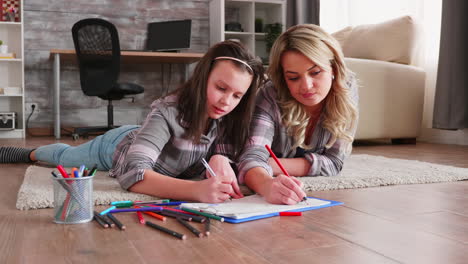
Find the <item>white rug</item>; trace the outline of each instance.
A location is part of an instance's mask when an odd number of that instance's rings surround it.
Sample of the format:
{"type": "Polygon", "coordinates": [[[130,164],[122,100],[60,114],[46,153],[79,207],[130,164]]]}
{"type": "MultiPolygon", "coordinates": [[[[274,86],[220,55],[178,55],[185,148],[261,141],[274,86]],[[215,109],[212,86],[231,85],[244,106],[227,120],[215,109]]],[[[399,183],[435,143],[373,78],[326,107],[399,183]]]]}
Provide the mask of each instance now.
{"type": "MultiPolygon", "coordinates": [[[[306,191],[315,191],[371,187],[380,186],[404,184],[430,183],[468,180],[468,168],[461,168],[411,160],[396,159],[360,154],[350,156],[345,162],[345,166],[339,176],[329,177],[301,177],[306,191]]],[[[53,207],[53,197],[51,168],[36,166],[30,166],[26,171],[23,183],[18,194],[16,207],[21,210],[53,207]]],[[[93,181],[95,205],[106,205],[113,201],[120,200],[149,200],[157,198],[155,197],[124,191],[119,185],[116,179],[108,177],[107,172],[98,172],[93,181]]],[[[247,188],[242,189],[248,192],[247,188]]]]}
{"type": "Polygon", "coordinates": [[[329,177],[320,176],[318,177],[305,177],[301,179],[304,183],[304,187],[306,191],[316,191],[372,187],[381,186],[407,184],[418,184],[457,181],[468,179],[468,168],[462,168],[412,160],[389,158],[378,156],[359,154],[349,156],[345,163],[344,167],[339,176],[329,177]]]}

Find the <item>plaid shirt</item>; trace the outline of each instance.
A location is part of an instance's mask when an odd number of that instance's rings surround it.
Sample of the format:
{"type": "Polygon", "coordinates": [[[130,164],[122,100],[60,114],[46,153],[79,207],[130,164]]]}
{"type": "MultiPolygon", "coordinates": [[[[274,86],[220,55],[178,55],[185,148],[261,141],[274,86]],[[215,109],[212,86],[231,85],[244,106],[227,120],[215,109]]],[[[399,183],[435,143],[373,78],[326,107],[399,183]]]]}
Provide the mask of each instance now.
{"type": "Polygon", "coordinates": [[[220,149],[216,150],[216,141],[218,134],[222,135],[219,130],[219,120],[213,120],[209,129],[206,135],[202,135],[200,143],[196,144],[193,141],[183,138],[185,134],[188,124],[184,123],[180,124],[177,118],[179,112],[177,108],[177,96],[172,95],[155,101],[151,106],[152,110],[148,115],[142,127],[132,131],[119,143],[113,156],[113,167],[110,171],[110,176],[117,178],[122,188],[127,189],[144,178],[144,171],[150,169],[161,174],[173,177],[185,179],[200,177],[205,170],[200,159],[209,157],[214,151],[223,154],[223,151],[227,151],[225,145],[221,145],[220,149]]]}
{"type": "MultiPolygon", "coordinates": [[[[292,148],[294,144],[294,138],[287,133],[287,128],[282,124],[280,109],[276,99],[277,95],[272,83],[269,81],[259,94],[256,107],[251,126],[251,137],[239,159],[238,167],[239,173],[239,182],[243,183],[246,172],[251,169],[257,167],[262,167],[272,176],[272,169],[268,163],[269,153],[264,146],[268,144],[278,158],[285,158],[304,157],[312,164],[306,176],[331,176],[336,175],[341,171],[346,154],[346,142],[339,138],[328,150],[325,146],[331,137],[331,133],[322,127],[323,115],[320,118],[311,137],[310,149],[292,148]]],[[[350,88],[352,96],[356,103],[358,99],[357,91],[358,87],[353,74],[347,84],[350,88]]],[[[355,129],[352,133],[354,137],[355,129]]]]}

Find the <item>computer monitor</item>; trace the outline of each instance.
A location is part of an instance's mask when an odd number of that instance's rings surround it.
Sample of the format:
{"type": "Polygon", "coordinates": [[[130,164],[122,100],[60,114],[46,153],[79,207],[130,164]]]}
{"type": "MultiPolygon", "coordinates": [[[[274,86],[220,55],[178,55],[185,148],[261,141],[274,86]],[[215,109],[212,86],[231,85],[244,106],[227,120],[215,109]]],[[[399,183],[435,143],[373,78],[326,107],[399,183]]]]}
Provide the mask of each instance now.
{"type": "Polygon", "coordinates": [[[178,51],[184,49],[189,49],[191,42],[191,20],[173,20],[175,21],[153,22],[148,24],[148,29],[147,50],[154,51],[178,51]]]}

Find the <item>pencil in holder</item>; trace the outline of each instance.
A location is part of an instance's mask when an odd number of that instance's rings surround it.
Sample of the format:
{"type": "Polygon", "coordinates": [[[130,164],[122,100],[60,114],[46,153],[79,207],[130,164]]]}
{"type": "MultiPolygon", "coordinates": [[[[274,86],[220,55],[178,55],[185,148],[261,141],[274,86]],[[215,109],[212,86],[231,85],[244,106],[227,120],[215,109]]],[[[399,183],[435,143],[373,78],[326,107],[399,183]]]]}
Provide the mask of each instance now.
{"type": "Polygon", "coordinates": [[[93,197],[93,180],[94,176],[85,176],[87,177],[71,178],[57,178],[53,177],[54,209],[54,222],[62,224],[73,224],[89,222],[93,219],[93,209],[94,204],[93,197]]]}

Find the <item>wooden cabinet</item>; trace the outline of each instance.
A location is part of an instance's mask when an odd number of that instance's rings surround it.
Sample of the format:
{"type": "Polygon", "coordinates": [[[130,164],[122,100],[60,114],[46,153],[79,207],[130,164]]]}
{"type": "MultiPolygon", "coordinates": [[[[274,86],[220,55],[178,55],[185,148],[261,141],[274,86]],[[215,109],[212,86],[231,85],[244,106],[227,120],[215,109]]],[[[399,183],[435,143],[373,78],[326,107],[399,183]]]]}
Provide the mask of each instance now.
{"type": "Polygon", "coordinates": [[[263,1],[261,0],[212,0],[210,3],[210,46],[220,41],[231,39],[237,40],[241,42],[252,52],[261,58],[267,64],[268,54],[266,46],[266,34],[264,30],[267,25],[278,23],[282,25],[282,31],[284,31],[286,23],[286,1],[278,0],[263,1]]]}
{"type": "Polygon", "coordinates": [[[18,11],[19,19],[16,21],[0,21],[0,40],[8,47],[6,53],[2,53],[0,47],[0,134],[0,138],[21,138],[25,136],[25,128],[24,111],[25,107],[24,100],[24,67],[23,18],[23,11],[21,3],[18,11]],[[14,114],[14,119],[13,126],[11,119],[14,114]],[[9,128],[14,126],[14,128],[9,128]]]}

